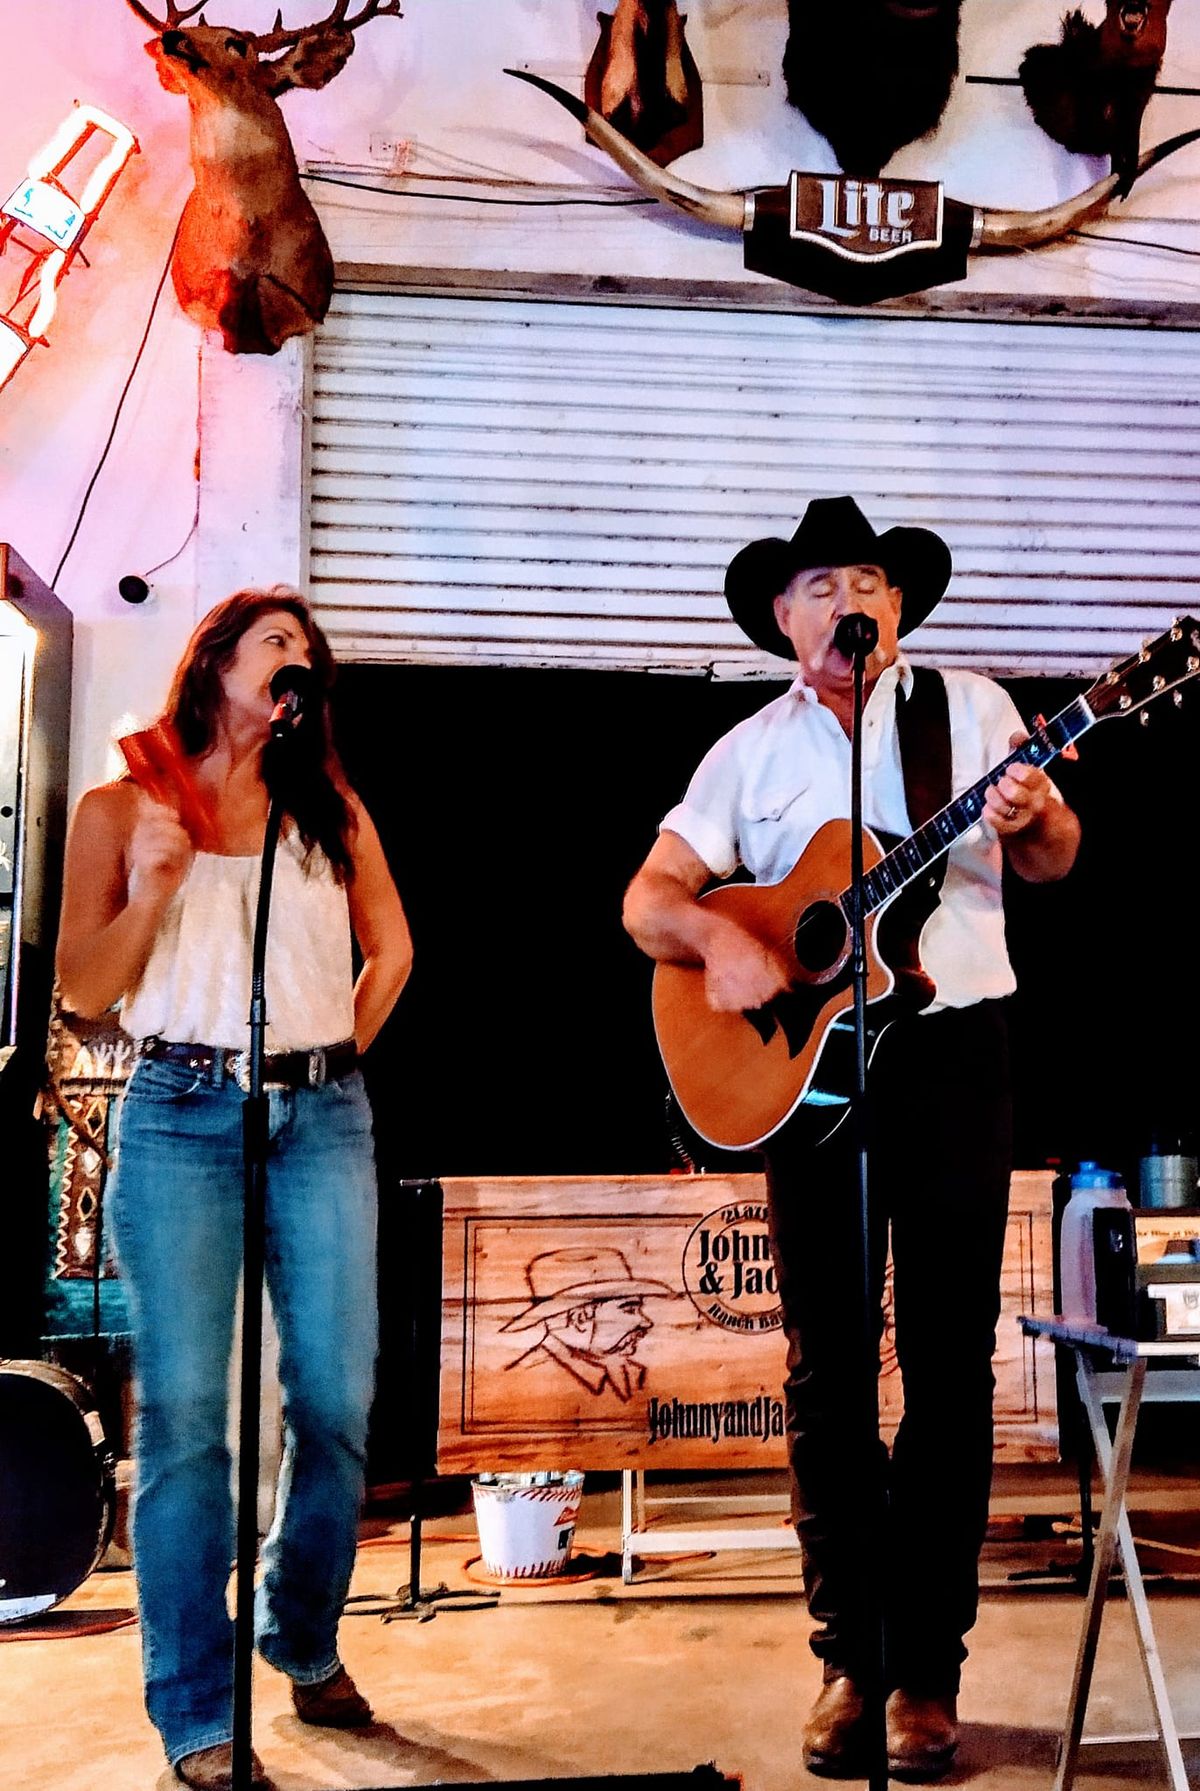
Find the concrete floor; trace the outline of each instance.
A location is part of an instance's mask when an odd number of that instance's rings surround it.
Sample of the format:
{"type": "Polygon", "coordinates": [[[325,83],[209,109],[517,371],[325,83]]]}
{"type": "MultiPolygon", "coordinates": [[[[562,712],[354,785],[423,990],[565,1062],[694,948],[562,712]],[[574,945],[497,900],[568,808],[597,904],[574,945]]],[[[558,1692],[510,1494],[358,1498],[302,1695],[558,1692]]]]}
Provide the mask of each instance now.
{"type": "MultiPolygon", "coordinates": [[[[627,1588],[604,1556],[620,1545],[616,1496],[609,1490],[586,1495],[576,1540],[591,1578],[570,1586],[507,1586],[494,1610],[442,1612],[431,1622],[384,1622],[373,1612],[344,1620],[341,1652],[381,1719],[372,1730],[345,1737],[301,1725],[292,1715],[285,1680],[257,1666],[254,1741],[280,1791],[688,1770],[709,1760],[749,1791],[792,1791],[813,1781],[799,1764],[798,1730],[819,1682],[792,1552],[758,1551],[653,1563],[627,1588]]],[[[27,1640],[0,1629],[0,1759],[3,1785],[26,1791],[164,1791],[174,1783],[142,1710],[136,1625],[93,1636],[27,1640]]],[[[1015,1558],[1008,1546],[989,1545],[984,1563],[986,1590],[964,1681],[960,1762],[947,1782],[998,1791],[1051,1786],[1082,1610],[1079,1596],[1062,1588],[1008,1589],[1015,1558]]],[[[1150,1724],[1134,1637],[1123,1600],[1113,1599],[1106,1612],[1089,1726],[1094,1733],[1144,1729],[1150,1724]]],[[[1155,1623],[1179,1727],[1200,1729],[1200,1586],[1151,1595],[1155,1623]]],[[[366,1521],[352,1591],[390,1598],[409,1576],[406,1530],[377,1516],[366,1521]]],[[[470,1514],[427,1523],[422,1584],[468,1586],[477,1546],[470,1514]]],[[[1166,1782],[1158,1751],[1143,1745],[1085,1753],[1079,1791],[1166,1782]]],[[[1068,1476],[1000,1475],[992,1513],[1070,1511],[1075,1505],[1068,1476]]],[[[97,1571],[53,1616],[65,1626],[75,1613],[130,1610],[136,1595],[129,1571],[97,1571]]],[[[1160,1484],[1133,1493],[1135,1534],[1139,1512],[1197,1506],[1196,1485],[1160,1484]]],[[[1185,1747],[1194,1784],[1200,1787],[1200,1748],[1185,1747]]],[[[1200,1571],[1200,1560],[1180,1556],[1181,1567],[1200,1571]]]]}

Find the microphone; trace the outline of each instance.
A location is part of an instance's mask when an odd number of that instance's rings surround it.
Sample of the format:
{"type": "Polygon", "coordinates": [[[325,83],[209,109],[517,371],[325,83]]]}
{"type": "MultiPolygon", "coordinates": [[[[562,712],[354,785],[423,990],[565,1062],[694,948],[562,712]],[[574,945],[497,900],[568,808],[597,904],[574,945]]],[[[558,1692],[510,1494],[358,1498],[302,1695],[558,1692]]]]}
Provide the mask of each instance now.
{"type": "Polygon", "coordinates": [[[843,617],[837,624],[834,631],[833,644],[846,659],[866,658],[874,649],[878,641],[879,627],[875,619],[863,613],[851,613],[843,617]]]}
{"type": "Polygon", "coordinates": [[[290,664],[279,668],[270,680],[269,691],[276,704],[270,719],[270,735],[276,739],[288,736],[301,722],[313,692],[314,676],[311,668],[298,664],[290,664]]]}

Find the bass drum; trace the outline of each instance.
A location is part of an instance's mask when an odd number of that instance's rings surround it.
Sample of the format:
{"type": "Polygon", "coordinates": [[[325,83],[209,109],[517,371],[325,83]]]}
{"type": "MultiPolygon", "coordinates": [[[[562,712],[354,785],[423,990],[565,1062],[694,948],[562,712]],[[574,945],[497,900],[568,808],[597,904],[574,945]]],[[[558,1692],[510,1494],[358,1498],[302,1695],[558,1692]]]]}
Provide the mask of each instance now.
{"type": "Polygon", "coordinates": [[[116,1509],[114,1463],[92,1395],[82,1381],[56,1366],[36,1361],[0,1360],[0,1624],[17,1622],[42,1613],[72,1593],[98,1565],[111,1537],[116,1509]]]}

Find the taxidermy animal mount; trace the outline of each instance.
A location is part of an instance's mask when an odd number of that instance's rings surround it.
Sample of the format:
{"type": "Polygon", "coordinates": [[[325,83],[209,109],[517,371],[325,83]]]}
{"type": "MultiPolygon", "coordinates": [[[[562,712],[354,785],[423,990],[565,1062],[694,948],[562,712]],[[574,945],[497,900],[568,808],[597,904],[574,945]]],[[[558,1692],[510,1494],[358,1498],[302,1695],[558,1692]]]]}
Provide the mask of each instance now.
{"type": "Polygon", "coordinates": [[[1171,0],[1108,0],[1102,24],[1090,24],[1081,9],[1072,10],[1063,17],[1060,43],[1031,45],[1022,61],[1018,74],[1034,120],[1055,140],[1074,152],[1108,156],[1119,179],[1118,196],[1126,196],[1136,175],[1142,118],[1163,61],[1171,0]]]}
{"type": "Polygon", "coordinates": [[[788,0],[789,34],[782,64],[788,99],[830,143],[842,171],[859,176],[876,176],[900,148],[933,132],[941,122],[959,69],[958,32],[962,0],[788,0]]]}
{"type": "Polygon", "coordinates": [[[614,14],[599,13],[600,35],[585,76],[585,96],[588,104],[659,165],[664,165],[703,143],[703,101],[700,75],[684,36],[687,15],[680,16],[676,0],[618,0],[614,14]]]}
{"type": "Polygon", "coordinates": [[[322,88],[343,68],[354,47],[353,31],[373,17],[400,14],[399,0],[365,0],[357,14],[349,15],[350,0],[337,0],[326,18],[304,27],[284,30],[280,14],[272,31],[258,34],[201,22],[185,26],[205,2],[185,7],[168,3],[166,17],[158,20],[139,0],[127,0],[135,14],[158,34],[147,46],[166,90],[184,95],[190,108],[193,189],[185,205],[172,262],[172,280],[182,308],[203,327],[220,330],[225,348],[234,353],[275,353],[290,336],[311,331],[326,315],[333,287],[333,259],[315,212],[302,188],[294,150],[277,101],[293,87],[322,88]]]}

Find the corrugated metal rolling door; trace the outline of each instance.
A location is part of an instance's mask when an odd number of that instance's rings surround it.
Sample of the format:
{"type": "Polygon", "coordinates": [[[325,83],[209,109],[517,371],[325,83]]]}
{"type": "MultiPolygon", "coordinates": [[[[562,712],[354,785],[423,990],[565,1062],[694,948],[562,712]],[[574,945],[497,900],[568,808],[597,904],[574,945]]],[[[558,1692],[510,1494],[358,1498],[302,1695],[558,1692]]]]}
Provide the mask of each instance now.
{"type": "Polygon", "coordinates": [[[755,535],[790,531],[808,495],[853,492],[876,523],[921,522],[942,530],[955,552],[952,591],[911,644],[916,655],[997,673],[1084,673],[1106,665],[1200,599],[1200,334],[1054,325],[987,324],[341,292],[315,342],[309,439],[311,590],[323,624],[346,659],[641,668],[751,676],[782,669],[747,645],[728,617],[721,594],[723,569],[734,550],[755,535]]]}

